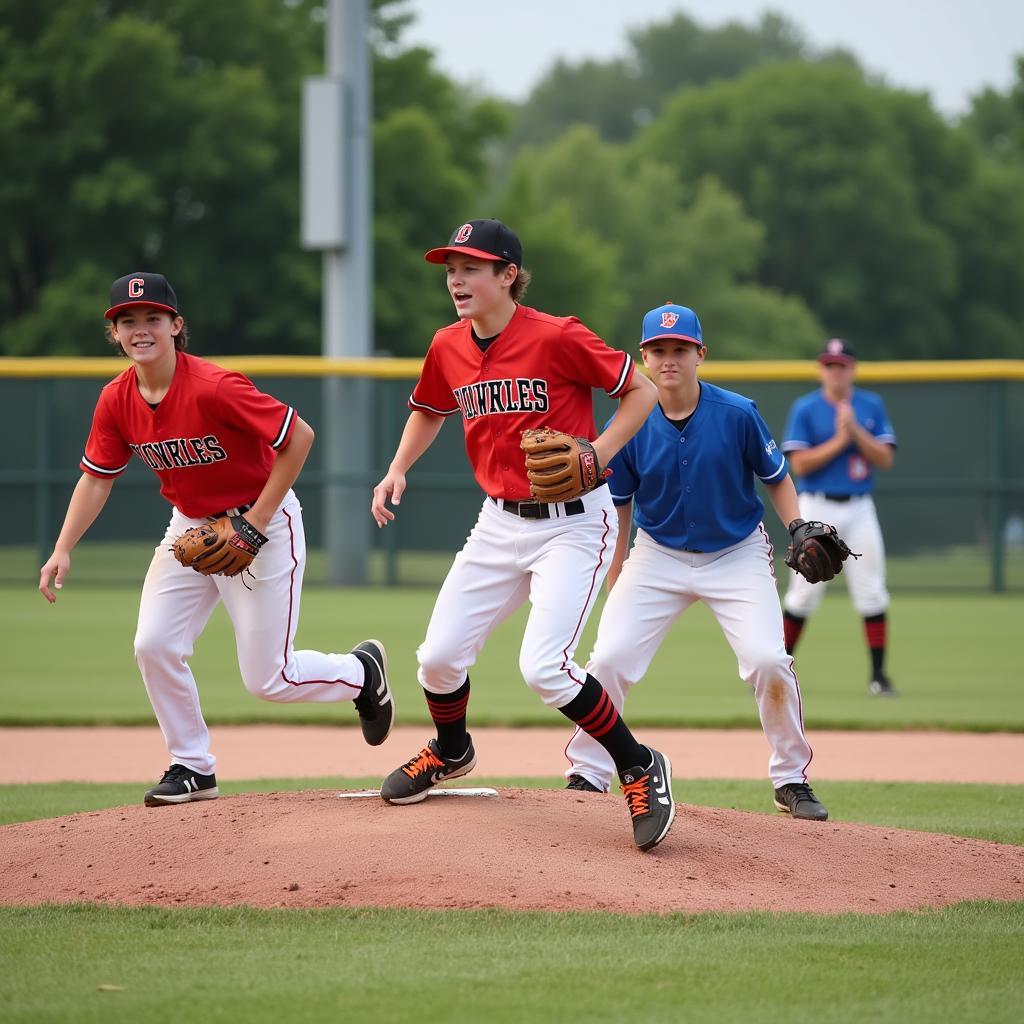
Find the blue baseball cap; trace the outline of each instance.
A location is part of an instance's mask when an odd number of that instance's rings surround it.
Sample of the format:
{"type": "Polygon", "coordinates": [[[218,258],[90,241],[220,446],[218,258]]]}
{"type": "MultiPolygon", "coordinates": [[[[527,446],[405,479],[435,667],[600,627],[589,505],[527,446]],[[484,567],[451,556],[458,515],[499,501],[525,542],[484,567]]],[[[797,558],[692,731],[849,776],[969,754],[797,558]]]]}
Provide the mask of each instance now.
{"type": "Polygon", "coordinates": [[[667,302],[644,315],[640,347],[657,340],[670,339],[688,341],[703,347],[701,326],[698,317],[691,308],[667,302]]]}

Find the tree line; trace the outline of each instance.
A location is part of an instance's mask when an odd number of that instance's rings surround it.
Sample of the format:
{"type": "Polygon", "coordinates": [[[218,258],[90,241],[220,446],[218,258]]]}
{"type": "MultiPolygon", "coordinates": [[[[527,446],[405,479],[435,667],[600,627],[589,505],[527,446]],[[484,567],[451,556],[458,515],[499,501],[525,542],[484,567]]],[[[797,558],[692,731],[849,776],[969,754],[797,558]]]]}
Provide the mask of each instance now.
{"type": "MultiPolygon", "coordinates": [[[[411,17],[405,0],[373,0],[375,350],[417,356],[453,314],[439,271],[421,258],[465,218],[499,216],[518,230],[533,279],[526,301],[556,314],[577,314],[615,346],[635,347],[642,312],[668,299],[697,308],[715,358],[801,358],[815,353],[825,336],[845,335],[867,359],[1019,357],[1024,351],[1024,59],[1008,92],[984,91],[957,122],[941,117],[926,95],[900,90],[867,73],[850,52],[812,50],[795,25],[778,16],[706,28],[683,13],[630,34],[616,60],[555,64],[521,105],[488,97],[438,71],[431,51],[402,42],[411,17]]],[[[0,352],[7,355],[106,354],[99,317],[111,279],[133,269],[161,270],[175,283],[197,352],[315,354],[320,350],[320,258],[299,243],[299,114],[302,77],[323,72],[323,9],[319,0],[105,0],[0,0],[0,144],[6,157],[0,188],[0,352]]]]}

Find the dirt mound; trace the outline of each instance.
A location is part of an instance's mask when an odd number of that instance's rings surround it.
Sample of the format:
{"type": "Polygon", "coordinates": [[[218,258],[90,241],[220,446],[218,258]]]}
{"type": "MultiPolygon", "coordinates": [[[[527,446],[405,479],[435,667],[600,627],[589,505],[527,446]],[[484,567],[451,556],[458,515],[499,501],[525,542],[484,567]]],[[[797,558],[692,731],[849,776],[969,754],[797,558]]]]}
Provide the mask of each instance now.
{"type": "Polygon", "coordinates": [[[366,906],[432,908],[482,908],[648,912],[733,910],[885,912],[979,899],[1024,900],[1024,848],[962,838],[838,822],[804,823],[786,817],[680,805],[672,832],[659,848],[645,855],[634,848],[625,805],[619,796],[508,788],[495,797],[430,799],[416,806],[394,807],[375,799],[339,799],[336,792],[253,794],[159,809],[131,806],[0,828],[0,904],[84,901],[132,905],[190,906],[247,904],[262,907],[366,906]]]}

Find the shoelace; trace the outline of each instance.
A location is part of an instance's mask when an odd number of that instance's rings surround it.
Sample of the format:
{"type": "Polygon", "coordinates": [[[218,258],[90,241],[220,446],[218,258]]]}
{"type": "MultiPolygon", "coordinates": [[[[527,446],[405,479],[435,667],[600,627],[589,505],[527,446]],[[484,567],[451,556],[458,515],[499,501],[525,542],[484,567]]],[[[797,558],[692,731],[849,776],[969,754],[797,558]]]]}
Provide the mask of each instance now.
{"type": "Polygon", "coordinates": [[[810,786],[806,784],[792,784],[788,787],[798,800],[805,799],[816,800],[810,786]]]}
{"type": "Polygon", "coordinates": [[[375,710],[372,704],[371,695],[369,691],[369,684],[367,683],[356,697],[353,699],[353,703],[359,715],[364,718],[371,717],[375,717],[375,710]]]}
{"type": "Polygon", "coordinates": [[[445,764],[433,752],[429,746],[424,748],[401,769],[410,779],[414,779],[417,775],[425,773],[434,768],[444,768],[445,764]]]}
{"type": "Polygon", "coordinates": [[[161,779],[161,783],[166,782],[176,782],[194,773],[189,769],[181,765],[172,765],[166,770],[161,779]]]}
{"type": "Polygon", "coordinates": [[[631,815],[634,818],[648,812],[649,788],[650,775],[645,775],[636,781],[622,786],[622,792],[627,801],[631,815]]]}

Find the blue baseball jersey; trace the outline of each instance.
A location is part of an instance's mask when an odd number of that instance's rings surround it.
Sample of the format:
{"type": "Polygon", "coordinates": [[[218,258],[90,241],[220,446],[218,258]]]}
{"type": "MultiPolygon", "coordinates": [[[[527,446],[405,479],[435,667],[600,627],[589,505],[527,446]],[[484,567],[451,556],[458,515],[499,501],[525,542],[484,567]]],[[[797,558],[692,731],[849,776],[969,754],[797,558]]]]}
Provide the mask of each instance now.
{"type": "MultiPolygon", "coordinates": [[[[855,443],[851,444],[834,459],[814,472],[804,476],[798,483],[799,490],[840,495],[860,495],[870,493],[874,485],[872,466],[860,452],[855,443]]],[[[835,433],[835,407],[820,390],[797,399],[791,408],[786,424],[782,448],[785,453],[813,448],[829,440],[835,433]]],[[[854,388],[851,397],[851,404],[858,423],[880,441],[896,446],[896,436],[881,397],[875,393],[854,388]]]]}
{"type": "Polygon", "coordinates": [[[634,501],[634,522],[659,543],[674,549],[713,552],[737,543],[749,535],[763,518],[764,507],[756,492],[754,476],[769,484],[779,483],[787,475],[786,461],[751,399],[701,381],[700,399],[692,418],[682,431],[668,421],[657,405],[638,432],[611,461],[610,491],[617,506],[634,501]]]}

